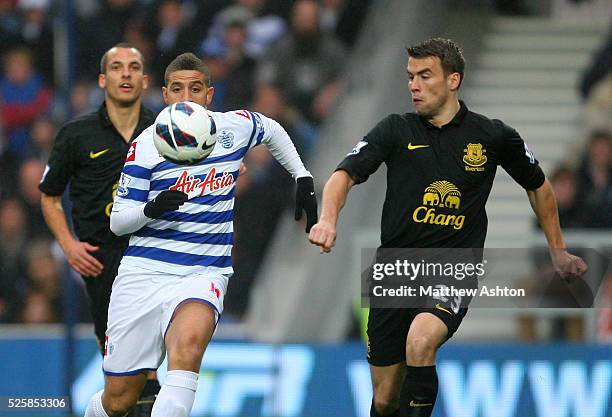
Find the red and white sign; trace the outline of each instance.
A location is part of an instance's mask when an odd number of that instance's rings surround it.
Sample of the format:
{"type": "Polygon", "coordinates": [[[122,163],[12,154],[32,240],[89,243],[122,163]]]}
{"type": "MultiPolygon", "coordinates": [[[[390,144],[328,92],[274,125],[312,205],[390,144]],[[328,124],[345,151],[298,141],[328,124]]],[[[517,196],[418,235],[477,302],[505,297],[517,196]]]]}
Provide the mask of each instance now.
{"type": "Polygon", "coordinates": [[[207,174],[203,181],[200,179],[188,174],[186,170],[183,171],[177,180],[175,184],[168,188],[171,190],[176,190],[181,191],[189,195],[190,198],[214,192],[226,188],[231,187],[234,182],[234,176],[228,172],[224,172],[219,177],[215,168],[213,167],[207,174]]]}
{"type": "Polygon", "coordinates": [[[130,162],[135,160],[135,155],[137,142],[133,142],[130,146],[128,150],[125,162],[130,162]]]}

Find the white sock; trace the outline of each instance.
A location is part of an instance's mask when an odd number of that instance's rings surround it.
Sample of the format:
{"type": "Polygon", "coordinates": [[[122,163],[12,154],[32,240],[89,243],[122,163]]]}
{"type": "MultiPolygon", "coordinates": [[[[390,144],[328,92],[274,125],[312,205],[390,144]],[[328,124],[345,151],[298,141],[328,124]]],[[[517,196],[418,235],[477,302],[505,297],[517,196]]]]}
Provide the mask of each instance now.
{"type": "Polygon", "coordinates": [[[195,394],[197,386],[198,374],[189,371],[179,370],[168,371],[164,382],[154,404],[151,417],[188,417],[192,409],[195,398],[195,394]]]}
{"type": "Polygon", "coordinates": [[[102,402],[101,397],[102,397],[103,389],[92,396],[88,405],[85,413],[85,417],[109,417],[102,406],[102,402]]]}

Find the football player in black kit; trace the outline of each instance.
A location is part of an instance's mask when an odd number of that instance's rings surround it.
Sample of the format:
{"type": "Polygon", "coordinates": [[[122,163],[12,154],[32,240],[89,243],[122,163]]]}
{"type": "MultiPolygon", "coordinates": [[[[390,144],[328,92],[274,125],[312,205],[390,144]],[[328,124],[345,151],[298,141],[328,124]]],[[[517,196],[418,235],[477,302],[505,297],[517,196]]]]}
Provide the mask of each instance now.
{"type": "MultiPolygon", "coordinates": [[[[42,193],[41,207],[46,221],[73,269],[81,275],[85,281],[96,336],[100,349],[104,355],[108,310],[112,285],[128,241],[127,236],[117,237],[111,232],[109,222],[113,199],[117,190],[117,184],[131,141],[155,121],[155,115],[142,105],[142,94],[148,83],[142,53],[131,44],[120,43],[108,50],[102,58],[98,84],[105,94],[105,101],[97,111],[77,118],[65,124],[57,135],[47,166],[39,187],[42,193]],[[69,182],[75,238],[67,224],[61,201],[62,196],[69,182]]],[[[160,389],[155,373],[151,372],[138,404],[130,413],[129,417],[142,417],[150,415],[155,396],[160,389]]]]}
{"type": "MultiPolygon", "coordinates": [[[[483,248],[487,229],[486,205],[498,164],[504,168],[518,184],[526,190],[529,201],[545,233],[555,269],[562,277],[569,278],[579,276],[587,270],[582,259],[568,253],[560,228],[556,203],[552,189],[537,161],[517,132],[502,122],[471,112],[458,97],[458,91],[463,80],[465,64],[461,48],[452,41],[436,38],[408,48],[407,74],[415,113],[389,115],[377,124],[340,164],[325,185],[320,219],[309,234],[310,242],[321,247],[321,252],[329,252],[335,244],[338,215],[352,186],[364,182],[384,162],[387,167],[387,190],[382,215],[381,248],[483,248]]],[[[372,376],[374,396],[370,416],[431,416],[438,390],[438,381],[435,364],[436,351],[457,330],[467,310],[438,302],[433,308],[370,309],[368,323],[368,358],[372,376]]]]}

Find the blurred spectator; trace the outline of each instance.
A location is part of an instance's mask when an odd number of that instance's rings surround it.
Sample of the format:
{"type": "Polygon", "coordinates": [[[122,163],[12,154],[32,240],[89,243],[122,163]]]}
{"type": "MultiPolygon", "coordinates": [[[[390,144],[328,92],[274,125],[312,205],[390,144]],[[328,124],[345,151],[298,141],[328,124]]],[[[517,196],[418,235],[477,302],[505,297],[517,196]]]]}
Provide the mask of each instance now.
{"type": "Polygon", "coordinates": [[[23,204],[17,199],[0,200],[0,322],[11,322],[15,320],[19,306],[19,301],[24,290],[25,284],[25,262],[23,258],[27,241],[27,233],[28,221],[23,204]]]}
{"type": "Polygon", "coordinates": [[[270,85],[262,85],[257,88],[253,105],[254,110],[276,120],[285,128],[303,159],[307,161],[308,157],[311,153],[318,138],[318,129],[311,123],[296,109],[292,107],[287,103],[281,90],[277,87],[270,85]]]}
{"type": "Polygon", "coordinates": [[[36,67],[40,70],[46,81],[51,86],[54,82],[54,53],[53,34],[51,26],[49,12],[50,0],[19,0],[18,6],[22,14],[22,20],[20,29],[19,38],[16,40],[19,44],[27,46],[33,53],[36,67]]]}
{"type": "Polygon", "coordinates": [[[612,228],[612,135],[608,132],[602,132],[592,134],[590,140],[587,153],[582,161],[579,172],[579,186],[581,194],[580,198],[585,207],[586,222],[585,227],[602,228],[612,228]]]}
{"type": "Polygon", "coordinates": [[[339,41],[320,30],[320,7],[314,0],[298,0],[294,5],[291,21],[291,35],[286,38],[270,52],[269,56],[262,61],[258,70],[258,82],[277,85],[287,94],[288,101],[297,108],[311,120],[318,122],[328,115],[341,91],[339,78],[345,59],[346,54],[343,46],[339,41]]]}
{"type": "Polygon", "coordinates": [[[276,15],[267,13],[266,6],[266,0],[237,0],[234,5],[229,6],[222,10],[215,16],[213,24],[210,29],[208,39],[212,38],[223,39],[224,33],[228,24],[238,21],[245,22],[247,37],[245,47],[246,54],[255,59],[263,56],[269,49],[285,35],[286,31],[286,23],[281,17],[276,15]]]}
{"type": "Polygon", "coordinates": [[[58,263],[52,255],[51,246],[51,242],[47,240],[39,240],[31,243],[27,249],[27,269],[28,289],[22,310],[21,321],[25,323],[50,323],[59,321],[60,315],[60,307],[61,281],[60,268],[58,263]]]}
{"type": "Polygon", "coordinates": [[[56,132],[56,126],[53,120],[49,117],[45,116],[41,116],[35,120],[31,130],[31,141],[33,146],[30,147],[26,153],[26,158],[35,158],[44,164],[46,164],[53,145],[56,132]]]}
{"type": "Polygon", "coordinates": [[[6,135],[7,144],[5,150],[17,157],[21,157],[25,154],[26,148],[29,143],[29,128],[34,119],[49,108],[51,101],[51,91],[44,86],[41,75],[33,68],[31,52],[21,47],[10,51],[4,58],[4,76],[0,81],[0,116],[6,135]]]}
{"type": "Polygon", "coordinates": [[[52,300],[49,300],[43,292],[38,290],[29,290],[26,294],[21,312],[19,321],[25,324],[45,324],[54,323],[59,321],[59,316],[56,312],[53,306],[52,300]]]}
{"type": "Polygon", "coordinates": [[[95,101],[92,100],[92,94],[94,90],[97,90],[90,81],[82,79],[74,83],[70,94],[71,112],[75,117],[89,113],[96,109],[95,101]]]}
{"type": "Polygon", "coordinates": [[[346,0],[323,0],[321,3],[321,13],[320,22],[321,30],[328,33],[335,33],[336,28],[340,19],[340,16],[345,6],[346,0]]]}
{"type": "Polygon", "coordinates": [[[350,47],[354,45],[363,22],[368,12],[370,0],[323,0],[322,5],[323,8],[321,20],[322,30],[331,32],[346,45],[350,47]]]}
{"type": "Polygon", "coordinates": [[[224,42],[227,49],[226,55],[226,59],[228,66],[228,73],[227,78],[232,81],[228,84],[223,107],[227,110],[243,108],[252,101],[254,85],[254,75],[256,67],[256,61],[248,55],[246,49],[247,35],[245,22],[240,20],[229,21],[225,29],[224,38],[224,42]]]}
{"type": "Polygon", "coordinates": [[[576,174],[572,169],[563,166],[556,169],[551,178],[551,184],[554,191],[557,202],[560,224],[563,229],[567,228],[582,227],[584,220],[582,209],[579,204],[578,197],[578,188],[576,174]]]}
{"type": "Polygon", "coordinates": [[[197,38],[194,37],[194,32],[188,23],[187,15],[184,10],[184,6],[180,0],[162,0],[158,7],[155,9],[157,12],[154,25],[149,25],[150,32],[149,35],[154,45],[155,50],[153,56],[151,64],[153,68],[151,72],[157,80],[163,80],[164,71],[168,64],[178,55],[184,52],[193,50],[197,43],[197,38]]]}
{"type": "Polygon", "coordinates": [[[204,63],[208,66],[215,91],[211,108],[217,111],[227,111],[244,108],[251,102],[254,86],[254,76],[256,61],[249,57],[246,52],[246,32],[244,20],[235,20],[227,23],[224,34],[223,39],[209,38],[204,41],[201,46],[201,53],[204,63]]]}
{"type": "Polygon", "coordinates": [[[40,204],[41,194],[38,188],[45,166],[39,159],[27,159],[21,166],[18,179],[20,196],[26,208],[26,212],[30,223],[29,236],[51,236],[43,217],[40,204]]]}
{"type": "Polygon", "coordinates": [[[0,53],[4,53],[11,44],[13,40],[18,33],[19,32],[20,24],[16,9],[17,0],[0,0],[0,53]]]}
{"type": "Polygon", "coordinates": [[[84,21],[79,22],[79,29],[76,37],[79,41],[77,46],[78,52],[78,72],[80,76],[92,80],[96,80],[100,71],[99,65],[100,57],[109,49],[114,45],[122,41],[127,27],[134,15],[136,9],[134,0],[106,0],[94,16],[84,21]]]}
{"type": "Polygon", "coordinates": [[[202,60],[208,68],[212,85],[215,90],[214,96],[209,108],[214,111],[225,111],[224,103],[229,82],[228,75],[229,64],[226,58],[227,50],[223,42],[217,39],[213,38],[205,41],[202,45],[201,50],[202,60]]]}
{"type": "Polygon", "coordinates": [[[149,84],[160,85],[159,74],[153,74],[150,70],[156,51],[153,42],[148,35],[148,21],[143,17],[140,17],[133,19],[127,24],[124,36],[123,38],[125,42],[135,46],[141,53],[145,61],[145,73],[147,73],[149,77],[149,84]]]}

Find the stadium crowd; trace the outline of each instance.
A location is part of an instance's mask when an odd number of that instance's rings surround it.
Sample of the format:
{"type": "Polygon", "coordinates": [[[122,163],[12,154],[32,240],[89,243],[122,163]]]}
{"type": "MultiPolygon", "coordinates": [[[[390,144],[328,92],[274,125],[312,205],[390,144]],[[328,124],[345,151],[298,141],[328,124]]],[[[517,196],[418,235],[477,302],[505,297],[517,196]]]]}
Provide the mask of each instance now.
{"type": "MultiPolygon", "coordinates": [[[[179,53],[191,51],[201,56],[210,69],[215,95],[211,110],[220,111],[248,108],[278,120],[290,134],[306,161],[317,143],[319,125],[330,113],[342,89],[341,76],[347,53],[353,45],[370,0],[300,0],[288,2],[281,0],[182,0],[82,0],[74,2],[75,77],[67,101],[57,89],[58,76],[54,62],[58,47],[54,42],[54,3],[50,0],[0,0],[0,51],[2,66],[0,76],[0,323],[49,323],[61,321],[62,287],[65,266],[42,217],[38,185],[57,130],[67,119],[96,110],[104,98],[96,83],[101,55],[117,42],[126,41],[136,45],[145,57],[151,84],[145,94],[145,106],[157,112],[163,107],[161,88],[165,66],[179,53]]],[[[234,262],[236,275],[230,280],[225,312],[240,318],[247,307],[249,290],[277,223],[291,198],[293,183],[265,149],[255,149],[246,157],[247,172],[238,182],[236,209],[234,262]]],[[[568,165],[559,168],[551,177],[559,203],[562,226],[566,228],[612,228],[612,126],[598,126],[592,130],[587,150],[568,165]]],[[[610,85],[610,54],[604,54],[606,70],[596,81],[610,85]]],[[[599,84],[589,81],[586,96],[598,93],[599,84]]],[[[81,320],[87,320],[87,309],[81,306],[81,320]]],[[[588,106],[597,106],[598,100],[590,100],[588,106]]],[[[605,120],[611,121],[609,106],[605,120]]]]}

